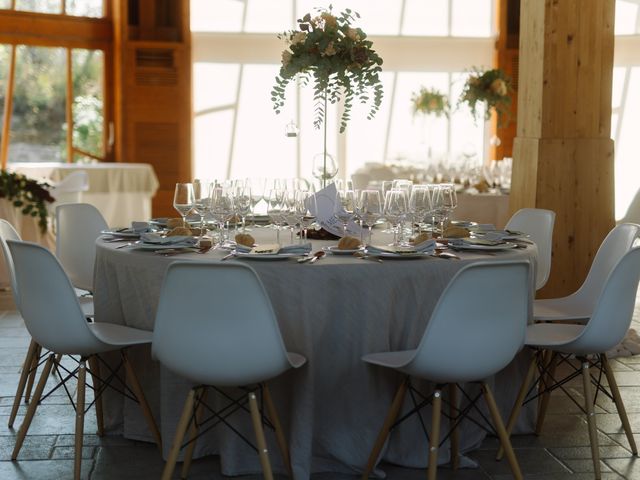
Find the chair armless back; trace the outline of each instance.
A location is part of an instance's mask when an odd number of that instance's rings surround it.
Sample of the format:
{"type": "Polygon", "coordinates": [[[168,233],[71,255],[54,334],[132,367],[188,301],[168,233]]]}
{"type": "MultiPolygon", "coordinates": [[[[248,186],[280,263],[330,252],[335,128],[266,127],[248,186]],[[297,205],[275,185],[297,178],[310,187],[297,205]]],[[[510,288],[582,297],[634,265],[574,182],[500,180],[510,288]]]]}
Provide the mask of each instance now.
{"type": "Polygon", "coordinates": [[[15,276],[13,261],[7,244],[7,240],[13,240],[20,241],[21,237],[12,225],[6,219],[0,219],[0,243],[7,272],[8,272],[14,300],[17,308],[20,309],[19,298],[15,276]]]}

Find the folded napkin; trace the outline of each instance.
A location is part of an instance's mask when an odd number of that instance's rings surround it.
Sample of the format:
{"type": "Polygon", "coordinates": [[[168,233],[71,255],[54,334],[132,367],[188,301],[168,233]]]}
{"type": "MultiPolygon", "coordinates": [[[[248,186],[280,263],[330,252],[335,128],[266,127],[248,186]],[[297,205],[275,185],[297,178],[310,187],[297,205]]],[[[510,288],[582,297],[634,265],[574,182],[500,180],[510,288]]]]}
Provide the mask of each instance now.
{"type": "Polygon", "coordinates": [[[140,238],[141,238],[142,242],[149,244],[166,245],[171,245],[194,246],[197,242],[197,238],[190,236],[179,236],[163,237],[158,234],[154,233],[143,233],[140,238]]]}
{"type": "Polygon", "coordinates": [[[133,221],[131,225],[130,231],[134,233],[138,233],[140,234],[152,231],[148,222],[137,221],[133,221]]]}
{"type": "Polygon", "coordinates": [[[263,252],[258,252],[261,248],[259,245],[255,247],[249,247],[244,245],[238,244],[236,246],[236,251],[240,253],[249,253],[253,250],[257,254],[265,253],[266,254],[298,254],[302,255],[307,254],[311,252],[312,247],[311,243],[306,243],[304,244],[296,244],[280,246],[278,250],[275,246],[272,252],[267,251],[263,252]]]}
{"type": "Polygon", "coordinates": [[[427,253],[434,250],[437,242],[433,239],[429,239],[417,245],[411,246],[403,246],[393,247],[368,245],[366,248],[367,252],[371,254],[383,253],[404,254],[427,253]]]}

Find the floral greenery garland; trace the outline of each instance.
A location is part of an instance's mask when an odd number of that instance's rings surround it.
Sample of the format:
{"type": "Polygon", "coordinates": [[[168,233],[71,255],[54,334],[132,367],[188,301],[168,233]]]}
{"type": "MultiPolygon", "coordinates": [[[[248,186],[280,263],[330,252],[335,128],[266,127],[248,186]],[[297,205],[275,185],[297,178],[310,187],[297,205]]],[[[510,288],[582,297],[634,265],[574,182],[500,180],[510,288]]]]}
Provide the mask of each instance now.
{"type": "Polygon", "coordinates": [[[419,92],[414,92],[411,99],[413,106],[414,115],[419,114],[429,115],[433,114],[437,117],[448,116],[450,107],[447,96],[436,89],[429,89],[425,87],[421,87],[419,92]]]}
{"type": "Polygon", "coordinates": [[[302,19],[298,19],[299,30],[291,30],[277,36],[286,41],[287,47],[282,53],[282,64],[271,93],[275,111],[279,114],[285,102],[285,88],[296,76],[304,86],[313,79],[315,110],[314,127],[319,129],[325,119],[328,100],[332,104],[338,103],[344,91],[344,110],[341,118],[340,133],[345,131],[355,98],[370,106],[367,118],[372,119],[380,107],[383,95],[383,90],[379,75],[383,61],[372,48],[372,41],[366,40],[367,36],[360,28],[352,28],[351,23],[361,15],[348,9],[337,15],[332,15],[332,6],[327,10],[317,8],[319,15],[313,17],[308,12],[302,19]]]}
{"type": "Polygon", "coordinates": [[[12,203],[13,206],[21,209],[21,214],[33,217],[39,217],[38,224],[42,232],[45,233],[48,226],[48,216],[47,203],[51,203],[55,200],[50,194],[47,183],[41,183],[23,175],[5,170],[0,170],[0,198],[5,198],[12,203]]]}
{"type": "Polygon", "coordinates": [[[498,115],[498,123],[503,126],[503,118],[509,119],[511,98],[510,94],[513,90],[511,85],[511,81],[501,69],[493,69],[484,71],[474,68],[473,73],[467,80],[464,87],[459,100],[459,104],[466,103],[469,107],[474,118],[477,118],[477,102],[485,102],[486,108],[484,116],[485,120],[489,120],[491,116],[491,109],[495,109],[498,115]]]}

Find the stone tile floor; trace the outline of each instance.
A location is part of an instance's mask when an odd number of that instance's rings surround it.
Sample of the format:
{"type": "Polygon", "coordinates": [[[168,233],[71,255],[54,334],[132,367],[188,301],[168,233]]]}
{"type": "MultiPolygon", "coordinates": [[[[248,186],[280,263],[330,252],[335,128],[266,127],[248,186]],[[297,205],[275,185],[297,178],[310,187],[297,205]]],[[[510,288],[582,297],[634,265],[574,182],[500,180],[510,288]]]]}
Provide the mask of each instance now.
{"type": "MultiPolygon", "coordinates": [[[[43,480],[72,478],[74,413],[64,392],[56,392],[39,408],[17,462],[11,462],[10,457],[14,444],[14,438],[26,409],[22,406],[16,421],[16,431],[9,429],[7,423],[21,365],[30,339],[8,293],[0,292],[0,480],[33,479],[43,480]]],[[[525,478],[532,480],[582,480],[594,478],[586,423],[579,409],[562,394],[553,394],[542,435],[513,436],[513,444],[525,478]]],[[[158,479],[164,464],[154,445],[128,440],[118,436],[99,437],[86,433],[84,443],[83,478],[95,480],[110,479],[158,479]]],[[[603,480],[622,479],[640,479],[640,460],[632,456],[612,402],[600,395],[597,401],[596,415],[600,438],[600,449],[603,480]]],[[[495,438],[487,438],[479,449],[468,455],[479,463],[478,469],[463,469],[456,472],[445,466],[439,469],[438,479],[473,480],[491,479],[502,480],[512,478],[507,463],[493,461],[498,442],[495,438]]],[[[616,359],[612,363],[637,441],[640,446],[640,356],[616,359]]],[[[194,461],[189,479],[222,479],[218,460],[213,457],[194,461]]],[[[386,464],[382,466],[389,480],[409,480],[426,478],[425,470],[408,469],[386,464]]],[[[359,478],[355,476],[332,474],[316,474],[312,480],[344,480],[359,478]]],[[[85,432],[95,432],[95,415],[86,416],[85,432]]],[[[636,306],[633,328],[640,328],[640,300],[636,306]]],[[[581,382],[575,381],[567,386],[579,397],[581,393],[581,382]]],[[[258,476],[236,477],[243,480],[262,478],[258,476]]]]}

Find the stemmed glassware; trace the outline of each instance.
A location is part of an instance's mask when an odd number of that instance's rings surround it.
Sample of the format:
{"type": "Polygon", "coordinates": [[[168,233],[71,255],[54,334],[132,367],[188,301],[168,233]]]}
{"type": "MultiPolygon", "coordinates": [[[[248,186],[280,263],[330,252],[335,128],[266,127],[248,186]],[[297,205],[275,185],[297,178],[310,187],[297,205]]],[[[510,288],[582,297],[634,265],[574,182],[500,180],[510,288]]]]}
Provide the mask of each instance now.
{"type": "Polygon", "coordinates": [[[186,217],[190,211],[194,208],[195,200],[193,184],[191,183],[177,183],[175,188],[173,206],[180,214],[183,220],[183,226],[187,227],[186,217]]]}
{"type": "Polygon", "coordinates": [[[412,226],[417,225],[417,234],[419,234],[421,226],[432,209],[432,204],[430,192],[427,185],[414,185],[409,198],[409,205],[408,207],[412,222],[412,226]]]}
{"type": "Polygon", "coordinates": [[[300,242],[306,241],[308,237],[307,235],[308,229],[316,218],[317,207],[315,194],[312,192],[301,190],[295,191],[295,210],[300,226],[300,242]]]}
{"type": "MultiPolygon", "coordinates": [[[[368,244],[371,244],[372,238],[372,229],[376,222],[382,217],[383,209],[383,205],[381,198],[380,191],[376,190],[361,190],[358,202],[358,212],[362,225],[368,227],[368,244]]],[[[361,233],[361,243],[362,241],[362,231],[361,233]]]]}
{"type": "Polygon", "coordinates": [[[407,214],[407,202],[406,191],[393,189],[386,193],[383,213],[385,218],[393,225],[394,235],[393,246],[399,246],[399,235],[402,224],[407,214]]]}
{"type": "Polygon", "coordinates": [[[314,177],[319,180],[321,188],[324,188],[329,182],[332,179],[338,174],[338,167],[336,161],[330,154],[318,153],[313,157],[312,172],[314,177]]]}
{"type": "Polygon", "coordinates": [[[343,228],[343,236],[347,236],[347,229],[349,221],[353,219],[356,212],[356,195],[354,190],[344,190],[336,192],[336,200],[334,206],[334,215],[341,221],[343,228]]]}
{"type": "Polygon", "coordinates": [[[284,196],[285,192],[284,190],[276,189],[274,188],[269,191],[267,198],[268,208],[267,213],[271,221],[276,228],[276,242],[280,245],[280,229],[283,223],[284,196]]]}
{"type": "Polygon", "coordinates": [[[193,181],[194,198],[195,197],[193,210],[200,216],[200,234],[199,238],[202,239],[205,231],[205,221],[204,221],[206,214],[210,211],[211,201],[211,183],[206,181],[198,180],[193,181]]]}
{"type": "Polygon", "coordinates": [[[440,188],[442,193],[443,203],[444,218],[443,219],[443,232],[446,227],[451,217],[454,210],[457,206],[457,196],[454,184],[442,184],[440,188]]]}
{"type": "Polygon", "coordinates": [[[236,214],[241,218],[242,231],[244,232],[246,227],[246,218],[251,212],[252,203],[251,188],[244,182],[243,182],[234,188],[234,205],[236,214]]]}
{"type": "Polygon", "coordinates": [[[220,243],[223,244],[226,239],[225,227],[227,222],[233,214],[234,209],[233,206],[233,195],[230,187],[223,187],[217,186],[212,189],[211,202],[211,211],[214,218],[219,224],[220,232],[220,243]]]}

